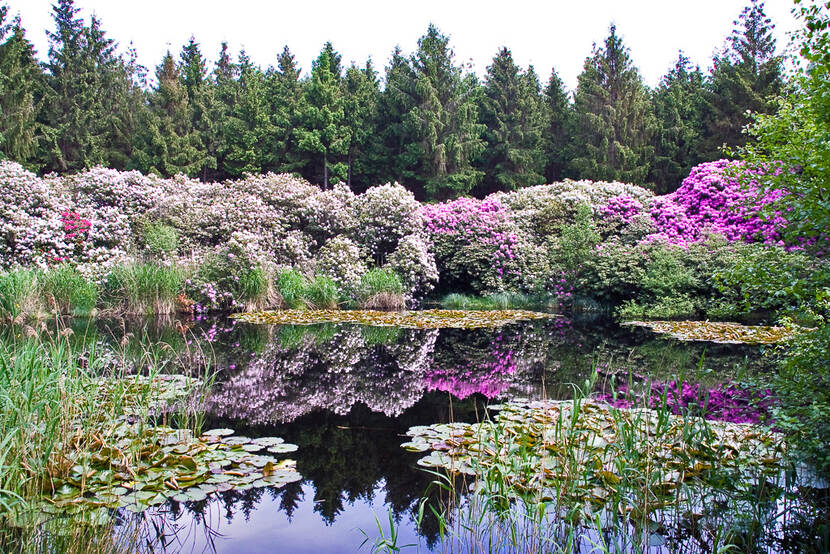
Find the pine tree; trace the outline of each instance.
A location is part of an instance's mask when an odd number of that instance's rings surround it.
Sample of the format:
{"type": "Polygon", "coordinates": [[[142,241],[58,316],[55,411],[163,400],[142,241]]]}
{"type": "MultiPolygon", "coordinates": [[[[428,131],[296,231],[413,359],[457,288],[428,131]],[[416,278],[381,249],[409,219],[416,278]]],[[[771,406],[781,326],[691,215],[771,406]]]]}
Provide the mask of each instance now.
{"type": "Polygon", "coordinates": [[[299,109],[300,126],[294,130],[299,149],[321,162],[322,186],[328,189],[330,176],[339,179],[345,179],[348,169],[347,164],[337,160],[347,154],[351,138],[351,132],[344,119],[344,100],[337,76],[332,72],[333,62],[327,43],[318,58],[313,62],[311,79],[304,91],[303,102],[299,109]]]}
{"type": "Polygon", "coordinates": [[[481,123],[486,126],[484,137],[487,146],[482,154],[480,168],[484,173],[484,179],[481,184],[481,193],[485,194],[499,190],[510,190],[543,183],[543,154],[541,140],[544,113],[539,81],[532,67],[525,73],[516,65],[509,50],[504,46],[494,58],[492,64],[488,66],[480,105],[481,123]]]}
{"type": "Polygon", "coordinates": [[[8,158],[27,165],[34,161],[38,141],[36,118],[39,105],[39,100],[43,93],[43,76],[36,58],[34,47],[26,38],[18,16],[10,23],[6,23],[8,12],[8,6],[0,6],[0,57],[0,158],[8,158]]]}
{"type": "Polygon", "coordinates": [[[247,172],[260,173],[269,162],[265,146],[273,133],[266,98],[265,76],[259,67],[255,66],[245,52],[241,51],[238,62],[239,72],[236,100],[230,110],[226,125],[225,137],[227,149],[224,164],[224,170],[233,177],[238,177],[247,172]]]}
{"type": "Polygon", "coordinates": [[[351,188],[354,180],[360,180],[363,189],[370,184],[363,179],[369,160],[363,158],[370,152],[376,133],[375,123],[380,91],[377,75],[369,59],[363,70],[353,65],[347,69],[343,83],[344,95],[344,119],[350,130],[350,137],[347,153],[347,185],[351,188]]]}
{"type": "Polygon", "coordinates": [[[745,145],[746,137],[741,131],[749,121],[747,111],[755,113],[772,113],[775,108],[775,97],[783,90],[782,59],[775,55],[775,40],[772,34],[774,26],[764,11],[764,3],[752,0],[734,23],[734,28],[724,51],[715,57],[709,85],[707,128],[703,149],[705,158],[714,159],[722,155],[722,146],[739,147],[745,145]]]}
{"type": "Polygon", "coordinates": [[[581,178],[604,180],[618,180],[642,185],[648,175],[653,148],[650,143],[654,125],[646,90],[636,68],[632,65],[627,49],[616,32],[616,28],[613,24],[602,48],[594,46],[592,55],[586,59],[583,71],[579,76],[577,89],[574,99],[575,118],[574,139],[575,156],[571,163],[572,171],[581,178]]]}
{"type": "Polygon", "coordinates": [[[482,179],[483,173],[472,166],[472,162],[483,150],[484,144],[481,138],[483,127],[479,122],[475,98],[479,83],[473,74],[462,75],[462,69],[453,64],[454,53],[449,47],[449,38],[441,34],[434,25],[430,25],[426,34],[418,40],[418,50],[410,57],[414,76],[413,97],[413,107],[405,116],[404,121],[408,131],[415,140],[413,151],[418,154],[418,173],[415,177],[416,181],[422,183],[427,197],[431,199],[444,199],[466,194],[482,179]]]}
{"type": "Polygon", "coordinates": [[[572,142],[571,138],[574,116],[573,110],[563,82],[554,69],[551,74],[550,78],[544,92],[545,110],[545,126],[543,132],[545,166],[544,171],[546,182],[550,183],[560,181],[568,175],[568,167],[572,142]]]}
{"type": "Polygon", "coordinates": [[[671,192],[677,188],[693,166],[703,161],[700,150],[705,129],[704,118],[706,101],[703,75],[699,67],[692,68],[689,59],[680,52],[675,66],[662,79],[659,85],[652,95],[652,103],[657,125],[653,140],[655,150],[649,180],[655,183],[655,191],[660,194],[671,192]]]}

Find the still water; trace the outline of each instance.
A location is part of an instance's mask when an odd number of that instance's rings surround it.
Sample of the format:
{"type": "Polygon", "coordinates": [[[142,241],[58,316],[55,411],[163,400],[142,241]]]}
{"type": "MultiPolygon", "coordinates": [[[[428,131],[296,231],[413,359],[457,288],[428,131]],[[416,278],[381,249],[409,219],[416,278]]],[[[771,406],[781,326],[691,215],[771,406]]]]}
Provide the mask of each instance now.
{"type": "Polygon", "coordinates": [[[418,528],[415,523],[419,504],[433,477],[414,464],[421,454],[405,452],[400,446],[409,427],[451,421],[476,421],[484,417],[488,403],[517,398],[569,398],[575,386],[584,386],[596,366],[600,371],[593,392],[607,391],[612,374],[665,382],[679,377],[707,388],[748,379],[769,368],[762,347],[689,343],[659,337],[644,329],[619,327],[608,321],[561,318],[515,323],[494,329],[459,330],[455,329],[420,330],[352,325],[273,326],[244,324],[225,319],[192,321],[74,322],[106,340],[119,341],[125,336],[153,346],[173,369],[201,376],[208,366],[214,382],[205,403],[205,428],[228,427],[247,437],[278,436],[300,447],[291,455],[303,480],[280,488],[221,492],[202,502],[172,503],[137,516],[124,514],[124,528],[140,527],[145,550],[179,552],[343,552],[367,551],[380,534],[388,535],[391,515],[400,546],[414,544],[419,552],[441,551],[437,521],[427,515],[418,528]]]}

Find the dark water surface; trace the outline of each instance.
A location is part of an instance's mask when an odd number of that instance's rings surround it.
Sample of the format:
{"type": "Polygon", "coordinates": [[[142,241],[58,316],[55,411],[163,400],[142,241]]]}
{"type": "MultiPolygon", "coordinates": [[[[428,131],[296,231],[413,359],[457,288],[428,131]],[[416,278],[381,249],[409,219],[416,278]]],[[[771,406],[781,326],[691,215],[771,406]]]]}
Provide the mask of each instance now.
{"type": "Polygon", "coordinates": [[[608,321],[560,318],[510,324],[498,329],[460,330],[418,330],[350,325],[256,326],[223,319],[186,323],[147,321],[127,323],[94,322],[100,336],[120,337],[126,332],[148,344],[164,344],[158,352],[179,370],[200,374],[207,360],[217,373],[207,402],[205,428],[228,427],[248,437],[278,436],[300,447],[291,456],[304,480],[281,488],[223,492],[203,502],[171,503],[142,517],[155,551],[192,552],[357,552],[367,535],[371,538],[363,551],[383,532],[389,534],[389,513],[394,518],[399,546],[417,543],[421,552],[440,550],[437,520],[427,516],[418,530],[414,524],[419,502],[433,477],[414,464],[421,455],[400,449],[408,427],[453,421],[475,421],[483,417],[488,403],[515,398],[569,398],[574,384],[582,386],[596,365],[602,370],[594,391],[608,390],[607,375],[617,371],[665,382],[679,376],[706,387],[743,380],[770,368],[761,348],[681,342],[659,337],[644,329],[619,327],[608,321]]]}

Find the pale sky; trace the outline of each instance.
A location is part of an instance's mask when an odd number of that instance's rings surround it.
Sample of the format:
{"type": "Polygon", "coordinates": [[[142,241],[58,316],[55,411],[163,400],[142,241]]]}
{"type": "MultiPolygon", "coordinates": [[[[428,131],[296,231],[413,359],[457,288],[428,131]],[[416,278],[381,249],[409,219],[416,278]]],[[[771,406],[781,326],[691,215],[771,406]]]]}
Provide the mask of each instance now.
{"type": "MultiPolygon", "coordinates": [[[[148,68],[151,77],[167,48],[177,56],[183,44],[194,34],[208,60],[215,61],[222,41],[227,41],[235,55],[243,47],[255,62],[264,68],[275,64],[277,55],[286,43],[306,73],[326,40],[330,40],[343,58],[344,67],[353,61],[361,66],[369,56],[382,73],[396,44],[407,54],[413,52],[430,21],[449,37],[458,63],[469,63],[480,78],[499,48],[506,45],[522,68],[532,63],[544,85],[553,66],[571,90],[594,42],[600,43],[607,35],[609,24],[614,21],[647,85],[654,86],[673,64],[680,49],[706,71],[716,49],[720,49],[747,0],[700,0],[693,2],[673,0],[491,1],[428,0],[401,2],[370,0],[313,1],[192,0],[75,0],[86,19],[94,12],[102,21],[104,30],[124,48],[132,42],[137,50],[140,63],[148,68]]],[[[28,38],[34,43],[41,58],[45,59],[49,45],[44,31],[53,29],[50,0],[5,0],[13,13],[20,13],[28,38]]],[[[765,13],[773,19],[779,51],[789,43],[787,34],[799,26],[791,14],[792,0],[767,0],[765,13]]]]}

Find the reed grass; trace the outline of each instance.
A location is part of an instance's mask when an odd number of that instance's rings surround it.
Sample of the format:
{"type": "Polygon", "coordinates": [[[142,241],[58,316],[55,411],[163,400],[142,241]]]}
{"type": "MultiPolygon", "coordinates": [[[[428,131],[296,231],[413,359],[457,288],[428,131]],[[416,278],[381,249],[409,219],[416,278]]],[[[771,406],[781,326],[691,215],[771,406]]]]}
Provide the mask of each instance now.
{"type": "Polygon", "coordinates": [[[323,310],[331,310],[338,309],[340,304],[339,297],[339,291],[336,283],[330,277],[322,275],[317,275],[313,279],[309,280],[305,288],[303,296],[307,304],[314,309],[323,310]]]}
{"type": "Polygon", "coordinates": [[[97,285],[85,277],[72,265],[64,263],[48,270],[40,272],[37,278],[39,293],[49,311],[60,315],[89,316],[94,314],[99,294],[97,285]]]}
{"type": "Polygon", "coordinates": [[[167,314],[175,312],[175,298],[183,289],[186,276],[184,268],[176,266],[166,266],[153,263],[137,263],[135,264],[115,267],[106,277],[104,287],[106,301],[111,307],[124,314],[133,315],[167,314]]]}
{"type": "Polygon", "coordinates": [[[394,271],[384,268],[373,268],[366,272],[361,278],[358,290],[358,304],[362,309],[379,310],[403,310],[406,305],[406,299],[404,295],[404,289],[401,279],[394,271]]]}
{"type": "Polygon", "coordinates": [[[21,322],[27,315],[35,313],[39,310],[39,302],[37,280],[37,272],[33,270],[21,269],[16,269],[0,274],[0,322],[10,323],[15,322],[21,322]]]}
{"type": "Polygon", "coordinates": [[[307,280],[305,276],[294,269],[282,270],[277,276],[276,281],[277,289],[287,307],[291,309],[300,309],[306,307],[306,301],[305,297],[306,293],[307,280]]]}
{"type": "Polygon", "coordinates": [[[495,310],[528,309],[547,307],[552,304],[552,298],[513,292],[493,293],[483,297],[469,295],[458,293],[452,293],[443,297],[440,302],[441,306],[446,309],[465,310],[495,310]]]}

